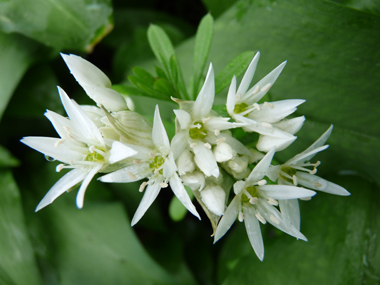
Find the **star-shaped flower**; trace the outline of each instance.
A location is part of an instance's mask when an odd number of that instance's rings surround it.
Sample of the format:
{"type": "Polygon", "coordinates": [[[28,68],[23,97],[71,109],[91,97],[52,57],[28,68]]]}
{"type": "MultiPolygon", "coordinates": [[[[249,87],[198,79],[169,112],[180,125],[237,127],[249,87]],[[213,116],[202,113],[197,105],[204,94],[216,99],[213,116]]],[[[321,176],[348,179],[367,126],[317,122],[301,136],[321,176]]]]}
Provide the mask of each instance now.
{"type": "MultiPolygon", "coordinates": [[[[77,103],[69,98],[62,88],[58,88],[59,94],[63,105],[69,117],[68,119],[54,112],[48,110],[45,114],[53,125],[60,137],[61,138],[41,137],[24,137],[21,142],[38,151],[63,163],[57,166],[58,172],[65,168],[73,169],[63,176],[49,191],[37,206],[36,211],[37,211],[52,203],[55,199],[78,183],[82,182],[76,198],[76,203],[78,208],[82,208],[85,192],[90,182],[96,173],[106,171],[110,163],[108,159],[110,154],[110,149],[106,144],[98,128],[94,123],[77,103]]],[[[134,155],[138,152],[132,149],[128,149],[128,156],[134,155]]]]}
{"type": "Polygon", "coordinates": [[[276,207],[278,204],[278,200],[283,200],[315,196],[315,192],[306,189],[293,186],[283,185],[266,185],[267,181],[263,179],[271,163],[275,150],[273,147],[256,166],[245,181],[237,181],[234,185],[234,192],[236,195],[230,203],[218,225],[215,235],[214,242],[218,241],[229,229],[238,217],[239,221],[244,221],[249,239],[254,250],[259,259],[263,261],[264,255],[264,247],[259,222],[265,224],[267,221],[277,228],[288,234],[300,239],[306,240],[305,236],[301,233],[292,225],[287,225],[284,220],[282,214],[276,207]]]}
{"type": "Polygon", "coordinates": [[[152,133],[152,137],[155,148],[151,149],[141,146],[131,145],[119,142],[114,142],[110,158],[111,161],[116,162],[125,158],[119,154],[124,152],[124,148],[127,147],[126,153],[128,154],[128,149],[132,148],[139,152],[137,155],[132,157],[133,159],[127,167],[121,169],[101,177],[99,180],[103,182],[114,183],[127,183],[137,181],[147,177],[149,182],[143,182],[140,187],[141,193],[147,185],[147,188],[140,204],[131,222],[132,226],[136,224],[142,217],[158,195],[161,189],[167,187],[169,183],[173,192],[186,208],[194,215],[200,219],[199,215],[191,201],[177,173],[177,167],[175,163],[168,137],[160,116],[158,106],[156,106],[152,133]],[[114,155],[117,157],[114,161],[114,155]]]}

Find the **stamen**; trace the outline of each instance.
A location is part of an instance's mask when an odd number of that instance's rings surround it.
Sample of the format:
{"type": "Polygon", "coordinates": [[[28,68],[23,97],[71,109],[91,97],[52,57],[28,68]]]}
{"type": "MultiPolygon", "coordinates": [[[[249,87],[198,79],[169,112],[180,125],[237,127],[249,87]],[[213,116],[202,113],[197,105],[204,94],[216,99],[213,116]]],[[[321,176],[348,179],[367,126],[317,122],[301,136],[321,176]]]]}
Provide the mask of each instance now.
{"type": "Polygon", "coordinates": [[[216,140],[217,145],[218,144],[222,143],[222,142],[226,141],[226,137],[223,137],[216,140]]]}
{"type": "Polygon", "coordinates": [[[257,197],[253,197],[248,201],[252,204],[256,204],[257,203],[259,199],[257,197]]]}
{"type": "Polygon", "coordinates": [[[296,175],[293,175],[292,177],[293,183],[296,187],[298,184],[298,179],[296,175]]]}
{"type": "Polygon", "coordinates": [[[270,215],[270,220],[276,224],[278,224],[276,225],[280,224],[280,222],[274,215],[270,215]]]}
{"type": "Polygon", "coordinates": [[[89,148],[90,153],[93,153],[95,150],[95,146],[93,145],[92,144],[89,148]]]}
{"type": "Polygon", "coordinates": [[[309,171],[309,174],[314,175],[317,171],[317,170],[315,167],[313,170],[309,171]]]}
{"type": "Polygon", "coordinates": [[[258,103],[254,103],[253,105],[259,112],[261,109],[261,108],[259,104],[258,103]]]}
{"type": "Polygon", "coordinates": [[[155,153],[150,153],[150,155],[153,159],[156,155],[155,153]]]}
{"type": "Polygon", "coordinates": [[[217,129],[215,130],[214,131],[215,136],[219,136],[220,132],[221,131],[217,129]]]}
{"type": "Polygon", "coordinates": [[[128,173],[129,177],[133,180],[137,180],[137,178],[133,173],[129,172],[128,173]]]}
{"type": "Polygon", "coordinates": [[[137,164],[141,164],[141,160],[133,160],[133,163],[137,164]]]}
{"type": "Polygon", "coordinates": [[[160,184],[161,188],[165,188],[168,187],[168,183],[164,182],[163,182],[161,183],[160,184]]]}
{"type": "Polygon", "coordinates": [[[267,180],[263,179],[259,181],[256,183],[260,186],[266,185],[267,184],[267,180]]]}
{"type": "Polygon", "coordinates": [[[199,123],[195,125],[196,128],[201,129],[202,128],[201,123],[200,125],[199,123]]]}
{"type": "Polygon", "coordinates": [[[244,216],[243,212],[239,212],[238,217],[239,222],[243,222],[244,218],[244,216]]]}
{"type": "Polygon", "coordinates": [[[298,198],[301,200],[305,201],[309,201],[313,198],[311,197],[305,197],[303,198],[298,198]]]}
{"type": "Polygon", "coordinates": [[[266,128],[270,128],[269,129],[273,127],[270,123],[264,122],[262,122],[261,125],[266,128]]]}
{"type": "Polygon", "coordinates": [[[314,164],[314,167],[318,167],[321,163],[322,162],[318,161],[314,164]]]}
{"type": "Polygon", "coordinates": [[[205,143],[204,145],[206,148],[211,149],[211,145],[209,143],[205,143]]]}
{"type": "Polygon", "coordinates": [[[65,139],[61,139],[57,141],[54,146],[57,148],[59,145],[65,141],[65,139]]]}
{"type": "Polygon", "coordinates": [[[318,182],[314,182],[313,185],[315,187],[319,188],[323,186],[323,185],[318,182]]]}
{"type": "Polygon", "coordinates": [[[195,142],[194,142],[190,144],[190,148],[195,148],[198,144],[195,142]]]}
{"type": "Polygon", "coordinates": [[[266,102],[265,101],[263,105],[272,109],[275,107],[272,103],[266,102]]]}
{"type": "Polygon", "coordinates": [[[202,123],[205,123],[210,120],[210,117],[205,117],[207,118],[202,118],[202,123]]]}
{"type": "Polygon", "coordinates": [[[270,205],[277,206],[279,205],[277,204],[279,204],[277,200],[276,200],[271,197],[269,197],[267,201],[270,205]]]}
{"type": "Polygon", "coordinates": [[[146,181],[142,183],[139,188],[139,192],[143,192],[145,188],[148,183],[146,181]]]}
{"type": "Polygon", "coordinates": [[[65,166],[64,164],[59,164],[56,168],[56,172],[60,172],[65,166]]]}
{"type": "Polygon", "coordinates": [[[239,101],[240,100],[242,95],[239,93],[235,95],[236,101],[239,101]]]}
{"type": "Polygon", "coordinates": [[[105,152],[102,151],[96,148],[94,148],[94,151],[98,153],[104,157],[105,156],[105,152]]]}
{"type": "Polygon", "coordinates": [[[74,164],[74,160],[70,160],[69,162],[71,166],[72,165],[74,164]]]}
{"type": "Polygon", "coordinates": [[[263,224],[266,224],[266,221],[264,217],[263,217],[258,211],[255,215],[258,220],[263,224]]]}
{"type": "Polygon", "coordinates": [[[250,96],[253,95],[254,95],[259,92],[260,88],[260,87],[258,84],[252,92],[251,92],[250,96]]]}
{"type": "Polygon", "coordinates": [[[266,92],[271,88],[272,84],[270,83],[267,84],[263,87],[261,91],[264,92],[266,92]]]}

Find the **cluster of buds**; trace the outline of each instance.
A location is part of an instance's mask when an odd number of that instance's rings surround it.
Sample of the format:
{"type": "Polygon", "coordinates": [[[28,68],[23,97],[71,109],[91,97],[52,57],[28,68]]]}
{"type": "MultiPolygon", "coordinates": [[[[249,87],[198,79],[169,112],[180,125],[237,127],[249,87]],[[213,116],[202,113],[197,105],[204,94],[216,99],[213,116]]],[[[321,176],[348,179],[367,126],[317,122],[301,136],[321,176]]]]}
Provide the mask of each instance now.
{"type": "Polygon", "coordinates": [[[187,210],[200,219],[197,209],[193,203],[194,197],[212,223],[214,243],[225,235],[236,219],[244,223],[253,249],[260,260],[264,259],[264,248],[260,225],[267,223],[298,239],[307,240],[300,230],[300,213],[298,199],[308,200],[316,194],[316,190],[338,195],[350,195],[344,188],[315,175],[319,161],[315,163],[309,162],[315,155],[328,147],[325,143],[332,131],[332,126],[307,149],[281,165],[271,165],[276,151],[281,151],[295,141],[297,133],[304,123],[304,116],[287,119],[304,100],[287,100],[271,102],[261,102],[263,98],[273,85],[287,62],[281,64],[256,84],[249,89],[260,55],[257,51],[237,89],[236,77],[233,77],[227,96],[226,109],[230,117],[222,117],[212,109],[215,95],[215,79],[211,63],[203,85],[195,101],[188,101],[172,98],[180,106],[175,112],[176,134],[170,141],[161,119],[158,105],[155,109],[153,124],[135,111],[131,99],[116,92],[107,76],[95,66],[78,56],[61,54],[74,77],[97,106],[80,106],[58,87],[60,98],[69,118],[48,110],[45,114],[61,138],[39,137],[25,137],[21,141],[32,148],[63,163],[57,166],[57,171],[67,168],[72,169],[55,184],[37,206],[37,211],[52,203],[56,198],[76,185],[81,183],[76,199],[77,207],[82,208],[86,188],[97,173],[105,173],[98,180],[107,183],[126,183],[144,180],[138,190],[144,194],[132,220],[132,225],[137,223],[155,200],[162,188],[170,188],[187,210]],[[255,148],[245,145],[232,135],[237,127],[246,132],[260,134],[255,148]],[[185,186],[194,193],[190,198],[185,186]]]}

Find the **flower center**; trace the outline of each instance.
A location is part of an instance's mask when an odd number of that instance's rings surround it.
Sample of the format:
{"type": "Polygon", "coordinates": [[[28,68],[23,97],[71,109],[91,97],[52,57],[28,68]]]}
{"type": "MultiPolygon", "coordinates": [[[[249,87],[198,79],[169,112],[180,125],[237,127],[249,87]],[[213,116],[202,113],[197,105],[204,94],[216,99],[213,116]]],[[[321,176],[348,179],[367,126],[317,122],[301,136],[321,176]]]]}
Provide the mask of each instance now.
{"type": "Polygon", "coordinates": [[[237,104],[235,105],[234,112],[236,114],[238,114],[244,111],[248,108],[248,104],[247,104],[243,102],[239,104],[237,104]]]}
{"type": "Polygon", "coordinates": [[[247,193],[243,193],[241,199],[242,202],[245,203],[249,203],[251,199],[255,197],[258,198],[259,198],[259,193],[258,189],[254,186],[250,186],[246,188],[245,189],[247,193]]]}
{"type": "Polygon", "coordinates": [[[205,139],[207,135],[207,131],[202,122],[195,122],[194,125],[194,127],[189,130],[189,135],[191,139],[205,139]]]}
{"type": "Polygon", "coordinates": [[[85,161],[89,161],[93,162],[101,160],[105,160],[104,159],[103,155],[102,155],[99,153],[95,151],[91,153],[87,155],[86,154],[85,161]]]}
{"type": "Polygon", "coordinates": [[[149,165],[150,168],[152,169],[159,170],[157,171],[161,174],[163,174],[162,164],[163,165],[165,161],[165,158],[161,156],[155,156],[151,163],[149,165]]]}

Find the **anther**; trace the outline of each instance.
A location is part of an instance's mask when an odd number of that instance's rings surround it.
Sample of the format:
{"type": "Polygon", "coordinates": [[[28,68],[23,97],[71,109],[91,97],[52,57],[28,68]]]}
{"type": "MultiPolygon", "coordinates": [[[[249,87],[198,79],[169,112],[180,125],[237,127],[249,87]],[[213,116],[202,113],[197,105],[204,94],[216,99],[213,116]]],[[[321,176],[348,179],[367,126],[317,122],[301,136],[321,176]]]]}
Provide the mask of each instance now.
{"type": "Polygon", "coordinates": [[[147,182],[143,182],[140,186],[139,188],[139,192],[143,192],[147,184],[147,182]]]}
{"type": "Polygon", "coordinates": [[[274,199],[271,197],[269,197],[267,201],[270,205],[277,206],[278,206],[278,201],[274,199]]]}
{"type": "Polygon", "coordinates": [[[317,169],[315,168],[309,172],[309,174],[313,174],[312,175],[316,173],[317,171],[317,169]]]}
{"type": "Polygon", "coordinates": [[[269,129],[273,127],[270,123],[264,122],[262,122],[261,125],[266,128],[270,128],[269,129]]]}
{"type": "Polygon", "coordinates": [[[305,201],[309,201],[313,198],[311,197],[305,197],[303,198],[298,198],[301,200],[305,201]]]}
{"type": "Polygon", "coordinates": [[[323,185],[318,182],[314,182],[313,185],[315,187],[319,188],[323,186],[323,185]]]}
{"type": "Polygon", "coordinates": [[[260,87],[261,86],[257,85],[250,95],[253,95],[259,92],[260,88],[260,87]]]}
{"type": "Polygon", "coordinates": [[[242,95],[239,93],[235,95],[236,101],[239,101],[240,100],[242,95]]]}
{"type": "Polygon", "coordinates": [[[56,172],[60,172],[65,166],[64,164],[59,164],[56,168],[56,172]]]}
{"type": "Polygon", "coordinates": [[[264,92],[266,92],[271,88],[272,84],[270,83],[267,84],[263,87],[261,91],[264,92]]]}
{"type": "Polygon", "coordinates": [[[150,153],[150,155],[153,159],[156,155],[155,153],[150,153]]]}
{"type": "Polygon", "coordinates": [[[248,201],[252,204],[256,204],[258,202],[258,198],[257,197],[253,197],[248,201]]]}
{"type": "Polygon", "coordinates": [[[293,183],[296,187],[298,184],[298,179],[296,175],[293,175],[292,177],[293,183]]]}
{"type": "Polygon", "coordinates": [[[63,139],[61,139],[57,141],[54,146],[57,148],[57,147],[66,140],[63,139]]]}
{"type": "Polygon", "coordinates": [[[209,143],[205,143],[204,145],[206,148],[211,149],[211,145],[209,143]]]}
{"type": "Polygon", "coordinates": [[[258,211],[255,215],[258,220],[263,224],[266,224],[266,221],[264,217],[263,217],[258,211]]]}
{"type": "Polygon", "coordinates": [[[244,218],[244,216],[243,212],[239,212],[238,217],[239,222],[243,222],[244,218]]]}
{"type": "Polygon", "coordinates": [[[133,163],[137,164],[141,164],[141,160],[133,160],[133,163]]]}
{"type": "Polygon", "coordinates": [[[207,118],[202,118],[202,123],[205,123],[210,120],[210,117],[205,117],[207,118]]]}
{"type": "Polygon", "coordinates": [[[220,132],[220,130],[216,129],[214,131],[215,136],[219,136],[220,132]]]}
{"type": "Polygon", "coordinates": [[[276,225],[280,224],[280,222],[274,215],[270,215],[270,220],[276,224],[278,224],[276,225]]]}
{"type": "Polygon", "coordinates": [[[168,187],[168,183],[164,182],[163,182],[161,183],[160,184],[161,188],[165,188],[168,187]]]}
{"type": "Polygon", "coordinates": [[[318,167],[321,163],[322,162],[318,161],[314,164],[314,167],[318,167]]]}
{"type": "Polygon", "coordinates": [[[96,146],[92,145],[89,147],[89,150],[92,154],[95,150],[95,147],[96,146]]]}
{"type": "Polygon", "coordinates": [[[254,107],[259,111],[261,110],[261,108],[259,104],[258,103],[254,103],[253,106],[254,107]]]}
{"type": "Polygon", "coordinates": [[[266,102],[265,101],[263,105],[272,109],[275,107],[272,103],[266,102]]]}
{"type": "Polygon", "coordinates": [[[259,186],[262,186],[267,184],[267,180],[263,179],[257,182],[259,186]]]}
{"type": "Polygon", "coordinates": [[[198,144],[195,142],[194,142],[190,144],[190,148],[195,148],[198,144]]]}
{"type": "Polygon", "coordinates": [[[128,173],[129,177],[133,180],[137,180],[137,178],[133,173],[129,172],[128,173]]]}
{"type": "Polygon", "coordinates": [[[202,128],[201,123],[200,125],[199,123],[195,125],[196,128],[201,129],[202,128]]]}
{"type": "Polygon", "coordinates": [[[216,140],[217,145],[218,144],[222,143],[222,142],[226,141],[226,137],[223,137],[216,140]]]}

